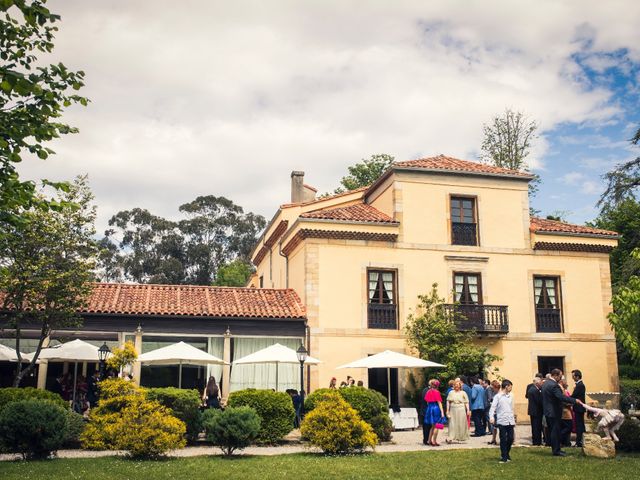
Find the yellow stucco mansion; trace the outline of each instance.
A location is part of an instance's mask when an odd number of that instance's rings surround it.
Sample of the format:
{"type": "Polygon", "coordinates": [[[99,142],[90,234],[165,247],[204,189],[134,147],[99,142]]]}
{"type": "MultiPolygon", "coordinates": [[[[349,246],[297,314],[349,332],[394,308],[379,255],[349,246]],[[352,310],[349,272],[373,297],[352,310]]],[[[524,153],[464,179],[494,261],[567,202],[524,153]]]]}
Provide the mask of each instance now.
{"type": "MultiPolygon", "coordinates": [[[[252,259],[257,269],[250,286],[265,288],[293,288],[306,308],[310,353],[324,362],[310,370],[310,390],[328,385],[330,377],[344,378],[347,373],[371,386],[386,390],[386,373],[336,370],[339,365],[388,349],[408,353],[402,331],[408,314],[416,308],[418,295],[427,293],[434,282],[439,284],[439,293],[453,305],[455,301],[466,319],[458,328],[477,330],[478,339],[503,359],[498,366],[501,375],[514,381],[517,414],[527,415],[523,390],[537,371],[544,373],[557,366],[567,371],[582,369],[589,391],[618,391],[615,339],[606,319],[611,295],[609,253],[617,244],[617,234],[613,232],[530,217],[528,195],[529,174],[442,156],[396,163],[370,187],[316,200],[314,189],[304,184],[302,172],[292,172],[292,202],[280,206],[254,250],[252,259]]],[[[402,402],[402,390],[406,381],[403,371],[392,376],[393,396],[402,402]]]]}

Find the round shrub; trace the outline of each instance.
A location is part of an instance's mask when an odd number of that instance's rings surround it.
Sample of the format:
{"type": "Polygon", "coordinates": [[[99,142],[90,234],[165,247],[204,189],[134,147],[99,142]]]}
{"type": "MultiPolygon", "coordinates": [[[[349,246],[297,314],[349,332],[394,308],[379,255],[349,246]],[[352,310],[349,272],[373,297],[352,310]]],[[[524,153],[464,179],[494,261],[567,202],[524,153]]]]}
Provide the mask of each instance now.
{"type": "Polygon", "coordinates": [[[326,399],[337,395],[341,397],[346,401],[358,412],[359,416],[373,428],[380,441],[389,441],[391,437],[392,428],[392,423],[388,413],[387,400],[382,394],[374,390],[361,387],[349,387],[336,390],[324,388],[314,391],[305,401],[305,410],[307,413],[315,408],[318,403],[326,399]]]}
{"type": "Polygon", "coordinates": [[[244,406],[245,407],[229,407],[222,411],[215,409],[210,409],[204,412],[203,417],[203,423],[205,430],[207,440],[215,445],[220,447],[224,454],[228,456],[232,455],[235,450],[239,449],[243,449],[250,445],[257,437],[260,431],[261,422],[260,418],[253,408],[244,406]]]}
{"type": "Polygon", "coordinates": [[[624,422],[617,432],[617,435],[620,440],[617,445],[617,448],[623,451],[632,452],[640,452],[640,422],[638,419],[630,417],[626,417],[624,422]]]}
{"type": "Polygon", "coordinates": [[[48,400],[29,399],[11,402],[0,412],[0,445],[4,451],[19,453],[26,459],[37,458],[45,458],[63,446],[68,433],[67,413],[64,408],[48,400]]]}
{"type": "Polygon", "coordinates": [[[228,402],[228,407],[234,407],[247,406],[253,408],[261,419],[261,428],[257,440],[258,443],[267,443],[272,444],[281,439],[293,430],[295,414],[291,398],[287,393],[268,390],[247,389],[231,393],[228,402]]]}
{"type": "Polygon", "coordinates": [[[121,378],[115,377],[117,378],[106,378],[98,383],[99,393],[99,399],[104,400],[117,397],[121,397],[138,393],[142,390],[134,383],[121,378]]]}
{"type": "Polygon", "coordinates": [[[342,454],[360,452],[369,447],[374,448],[378,440],[370,425],[363,421],[349,404],[339,396],[332,396],[316,404],[316,408],[306,415],[301,427],[301,433],[311,444],[320,448],[326,453],[333,454],[342,454]]]}
{"type": "Polygon", "coordinates": [[[201,399],[198,391],[194,389],[189,390],[172,387],[166,388],[151,388],[146,390],[147,399],[158,402],[172,411],[174,416],[184,422],[186,426],[186,437],[188,442],[195,442],[202,429],[202,415],[199,409],[201,403],[201,399]]]}
{"type": "Polygon", "coordinates": [[[11,387],[9,388],[0,388],[0,412],[9,402],[31,399],[48,400],[64,408],[69,408],[69,403],[64,400],[61,396],[56,393],[31,387],[19,388],[11,387]]]}
{"type": "Polygon", "coordinates": [[[378,437],[382,441],[389,441],[391,436],[392,424],[388,411],[388,406],[386,398],[380,392],[362,387],[340,388],[339,393],[358,413],[361,418],[371,426],[378,437]]]}
{"type": "Polygon", "coordinates": [[[122,410],[113,428],[115,442],[114,449],[127,450],[132,458],[158,458],[165,454],[168,450],[182,448],[187,444],[184,437],[186,429],[184,422],[171,415],[171,410],[154,401],[150,401],[138,397],[122,410]]]}
{"type": "Polygon", "coordinates": [[[72,447],[77,448],[80,444],[80,438],[85,428],[86,422],[83,416],[71,410],[66,410],[67,418],[67,424],[68,428],[66,437],[64,443],[65,447],[72,447]]]}

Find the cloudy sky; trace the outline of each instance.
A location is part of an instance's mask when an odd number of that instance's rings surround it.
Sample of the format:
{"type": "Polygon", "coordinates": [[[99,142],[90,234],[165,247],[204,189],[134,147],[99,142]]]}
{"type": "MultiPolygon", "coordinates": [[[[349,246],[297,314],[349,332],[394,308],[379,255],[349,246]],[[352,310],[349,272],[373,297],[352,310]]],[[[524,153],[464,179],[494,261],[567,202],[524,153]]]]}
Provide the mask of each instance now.
{"type": "Polygon", "coordinates": [[[638,29],[640,2],[634,1],[402,1],[202,1],[49,0],[51,10],[63,16],[52,59],[86,72],[86,88],[81,91],[93,101],[87,108],[73,107],[66,112],[65,120],[81,129],[78,135],[66,136],[54,145],[57,155],[46,161],[25,162],[22,173],[31,178],[67,179],[88,172],[99,209],[99,230],[103,230],[110,216],[120,210],[141,206],[169,218],[177,218],[177,207],[199,195],[224,195],[249,210],[271,217],[279,204],[289,201],[290,170],[305,170],[305,181],[323,191],[333,190],[349,165],[375,153],[390,153],[400,160],[443,154],[477,160],[483,124],[507,107],[524,112],[539,123],[541,134],[529,159],[544,183],[533,205],[544,212],[567,211],[570,221],[583,222],[596,217],[595,203],[604,187],[600,176],[616,164],[638,155],[627,141],[640,123],[640,36],[638,29]]]}

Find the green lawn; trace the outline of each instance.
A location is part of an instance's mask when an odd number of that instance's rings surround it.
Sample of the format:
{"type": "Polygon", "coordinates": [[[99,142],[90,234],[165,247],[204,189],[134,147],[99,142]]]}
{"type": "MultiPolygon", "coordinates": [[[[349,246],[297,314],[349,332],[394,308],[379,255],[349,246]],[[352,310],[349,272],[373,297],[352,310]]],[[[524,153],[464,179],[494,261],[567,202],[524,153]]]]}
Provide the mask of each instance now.
{"type": "Polygon", "coordinates": [[[217,457],[197,457],[151,461],[134,461],[121,458],[63,459],[34,462],[0,462],[0,478],[4,480],[71,479],[112,480],[116,479],[171,480],[239,479],[244,480],[290,479],[294,480],[335,478],[352,479],[418,479],[422,478],[489,479],[493,478],[526,479],[581,479],[636,479],[640,468],[640,455],[620,455],[611,461],[584,457],[579,451],[571,450],[567,458],[551,457],[549,449],[517,448],[512,451],[513,463],[498,465],[498,449],[460,450],[370,454],[342,457],[327,457],[313,454],[243,457],[228,459],[217,457]]]}

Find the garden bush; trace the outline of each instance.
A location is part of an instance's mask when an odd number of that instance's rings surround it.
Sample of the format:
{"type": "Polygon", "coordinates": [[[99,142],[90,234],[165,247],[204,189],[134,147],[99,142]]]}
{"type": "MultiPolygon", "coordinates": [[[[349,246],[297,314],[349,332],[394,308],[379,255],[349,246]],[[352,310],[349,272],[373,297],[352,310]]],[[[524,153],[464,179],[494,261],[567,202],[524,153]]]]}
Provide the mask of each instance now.
{"type": "Polygon", "coordinates": [[[19,388],[9,387],[11,388],[0,388],[0,411],[10,402],[31,399],[48,400],[64,408],[69,408],[69,404],[61,396],[56,393],[31,387],[19,388]]]}
{"type": "Polygon", "coordinates": [[[114,426],[115,449],[128,451],[130,456],[134,458],[146,458],[155,459],[165,454],[168,450],[182,448],[186,445],[185,436],[186,430],[185,423],[173,416],[171,410],[157,402],[147,400],[142,397],[138,397],[122,410],[114,426]]]}
{"type": "Polygon", "coordinates": [[[620,440],[617,444],[617,448],[623,451],[632,452],[640,452],[640,422],[637,418],[626,417],[624,422],[617,432],[617,435],[620,440]]]}
{"type": "Polygon", "coordinates": [[[0,445],[3,451],[19,453],[26,459],[37,458],[46,458],[62,447],[67,437],[68,429],[67,411],[61,406],[49,400],[27,399],[8,403],[0,413],[0,445]]]}
{"type": "Polygon", "coordinates": [[[622,364],[618,366],[618,374],[621,379],[633,379],[640,380],[640,365],[630,364],[632,365],[626,364],[622,364]]]}
{"type": "Polygon", "coordinates": [[[379,439],[382,441],[389,441],[391,437],[392,428],[392,423],[388,413],[388,408],[386,399],[383,395],[376,391],[362,387],[349,387],[336,390],[328,389],[319,389],[313,392],[305,401],[305,410],[307,413],[315,408],[318,403],[328,398],[338,395],[346,401],[358,412],[359,416],[371,426],[379,439]]]}
{"type": "Polygon", "coordinates": [[[374,448],[378,440],[370,425],[362,420],[357,413],[341,396],[331,396],[317,403],[313,411],[307,414],[301,426],[301,433],[311,444],[320,448],[326,453],[333,454],[342,454],[360,452],[369,447],[374,448]]]}
{"type": "Polygon", "coordinates": [[[204,412],[203,417],[203,423],[208,441],[221,448],[224,454],[228,456],[232,455],[235,450],[239,449],[243,449],[250,445],[257,437],[260,431],[261,421],[259,416],[253,408],[246,406],[240,407],[229,407],[222,411],[215,409],[210,409],[204,412]]]}
{"type": "Polygon", "coordinates": [[[268,390],[264,390],[246,389],[229,394],[228,407],[233,407],[248,406],[254,409],[259,416],[261,421],[261,427],[260,432],[256,440],[259,443],[267,443],[272,444],[281,439],[293,430],[295,414],[291,398],[287,393],[268,390]]]}
{"type": "Polygon", "coordinates": [[[82,415],[68,409],[66,410],[67,418],[67,434],[65,438],[64,445],[66,447],[71,447],[76,448],[80,446],[80,438],[86,425],[86,421],[82,415]]]}
{"type": "Polygon", "coordinates": [[[143,390],[133,382],[117,377],[115,378],[106,378],[98,383],[99,393],[99,400],[104,400],[116,397],[121,397],[140,393],[143,390]]]}
{"type": "Polygon", "coordinates": [[[201,403],[201,399],[198,391],[194,389],[188,390],[169,387],[167,388],[151,388],[146,390],[147,399],[157,401],[162,405],[171,409],[175,417],[183,421],[186,426],[186,437],[188,442],[195,442],[202,429],[202,415],[199,409],[201,403]]]}
{"type": "Polygon", "coordinates": [[[625,412],[629,410],[631,404],[633,404],[636,409],[640,409],[640,380],[620,379],[620,402],[621,410],[625,412]]]}
{"type": "Polygon", "coordinates": [[[381,393],[374,390],[362,387],[350,387],[337,390],[339,394],[357,411],[362,420],[368,423],[373,429],[380,441],[389,441],[391,437],[392,423],[389,414],[387,400],[381,393]]]}

